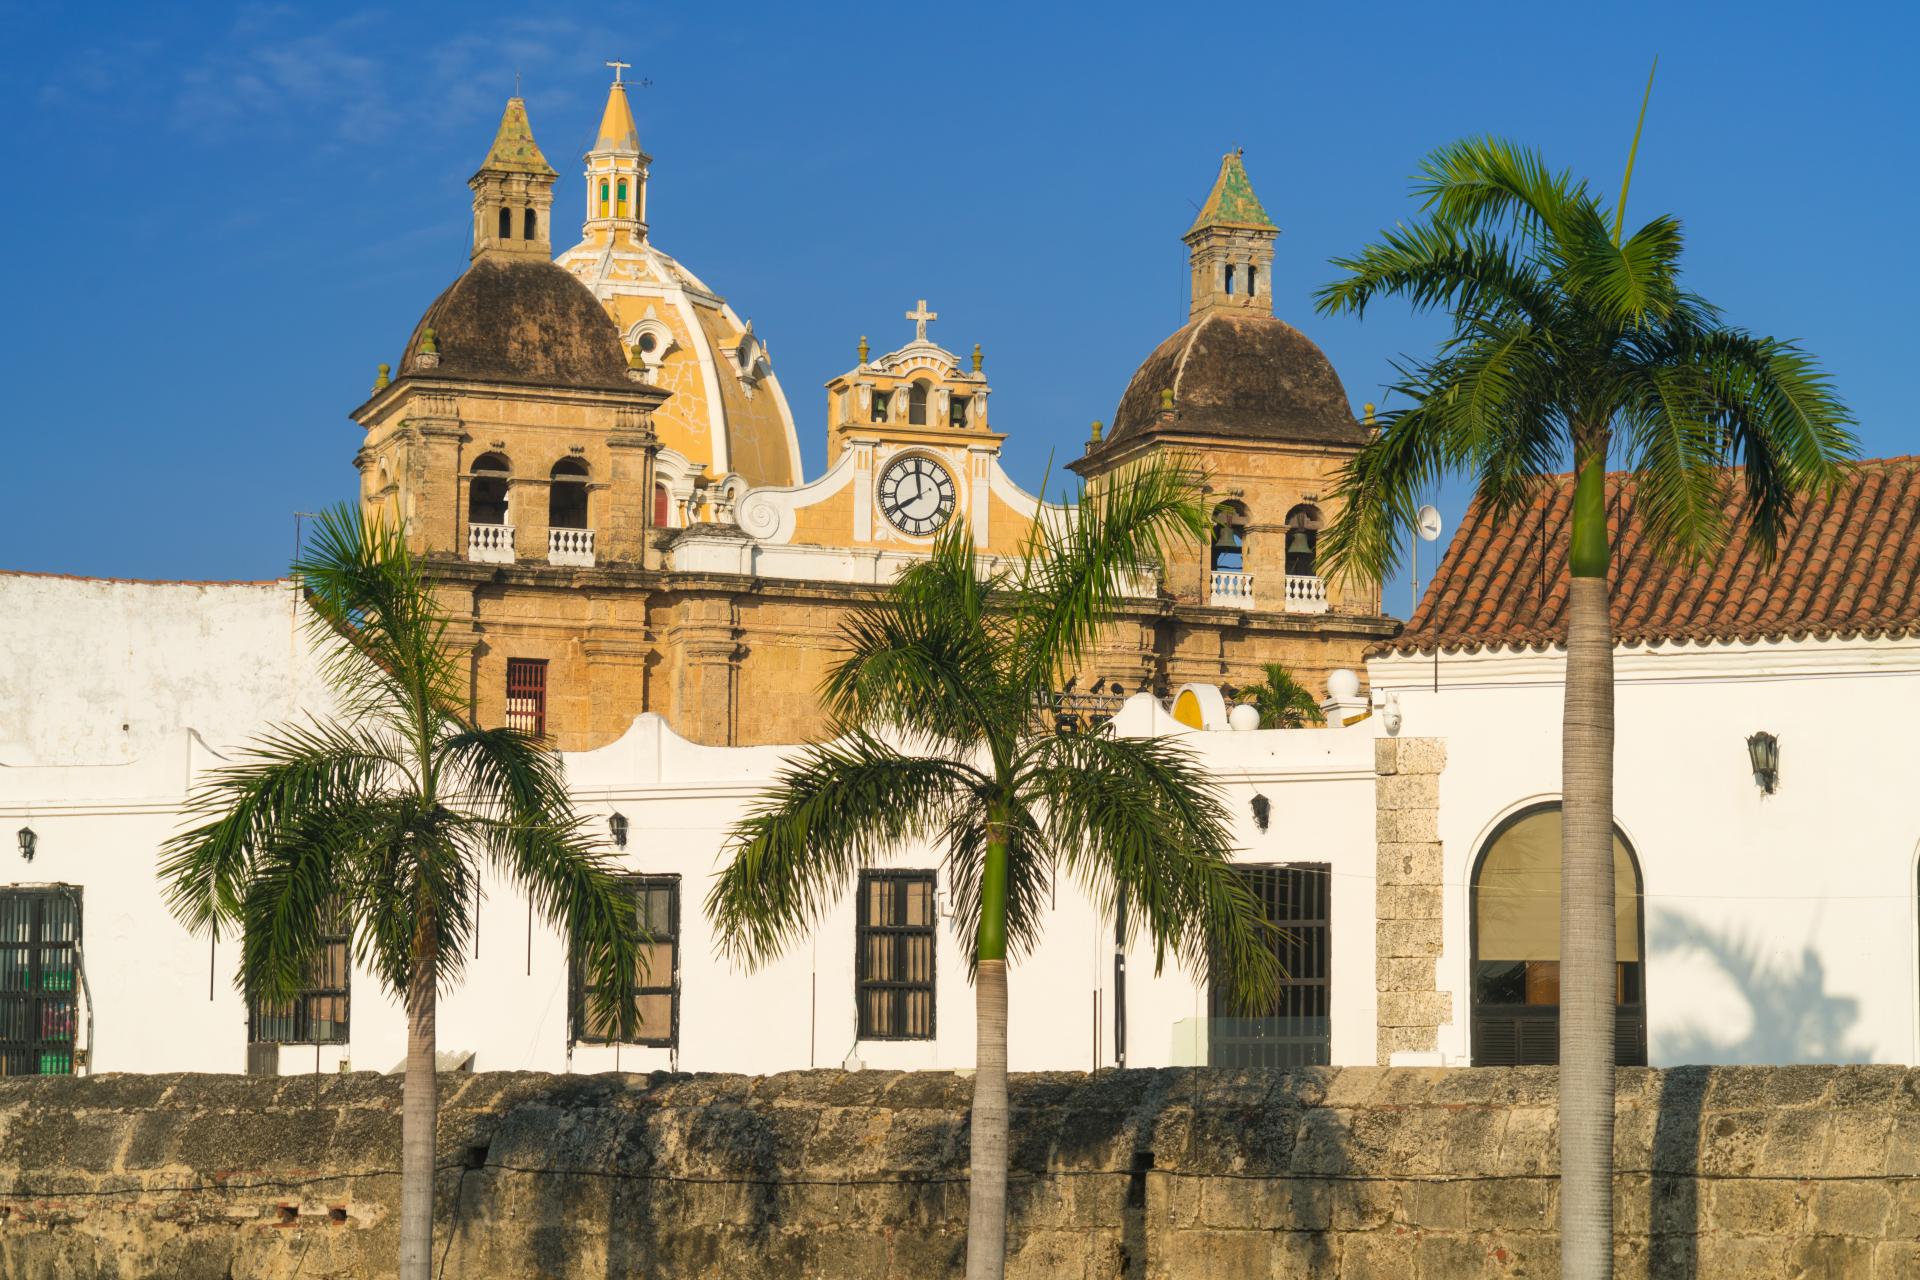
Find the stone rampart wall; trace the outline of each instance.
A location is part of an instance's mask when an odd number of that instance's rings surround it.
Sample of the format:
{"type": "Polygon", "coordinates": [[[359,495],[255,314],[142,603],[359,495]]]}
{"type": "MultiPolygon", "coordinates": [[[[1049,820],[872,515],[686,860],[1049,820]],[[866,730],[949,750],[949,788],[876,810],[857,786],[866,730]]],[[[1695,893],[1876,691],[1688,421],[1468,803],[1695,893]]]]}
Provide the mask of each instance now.
{"type": "MultiPolygon", "coordinates": [[[[1010,1275],[1068,1280],[1335,1275],[1343,1278],[1556,1276],[1554,1071],[1353,1068],[1269,1074],[1176,1070],[1016,1077],[1010,1275]]],[[[959,1276],[964,1244],[967,1079],[946,1073],[808,1072],[767,1078],[495,1075],[445,1077],[436,1275],[584,1280],[765,1276],[876,1280],[959,1276]]],[[[330,1077],[117,1076],[0,1082],[0,1274],[19,1280],[165,1276],[177,1280],[375,1278],[394,1274],[400,1082],[362,1073],[330,1077]]],[[[1620,1074],[1616,1197],[1621,1277],[1891,1277],[1920,1275],[1920,1072],[1892,1066],[1623,1070],[1620,1074]]]]}

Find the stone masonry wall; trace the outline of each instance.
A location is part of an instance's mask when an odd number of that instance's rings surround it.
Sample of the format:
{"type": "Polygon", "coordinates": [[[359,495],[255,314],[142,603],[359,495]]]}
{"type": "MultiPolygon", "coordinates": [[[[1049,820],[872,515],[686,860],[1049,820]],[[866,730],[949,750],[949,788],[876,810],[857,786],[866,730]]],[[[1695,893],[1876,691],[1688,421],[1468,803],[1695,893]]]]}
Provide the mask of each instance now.
{"type": "MultiPolygon", "coordinates": [[[[1037,1280],[1213,1280],[1220,1277],[1465,1278],[1557,1275],[1554,1070],[1344,1068],[1254,1074],[1193,1069],[1015,1077],[1009,1275],[1037,1280]]],[[[766,1078],[496,1075],[445,1077],[436,1276],[572,1280],[732,1277],[934,1280],[962,1273],[968,1080],[955,1074],[814,1071],[766,1078]]],[[[395,1273],[400,1081],[366,1073],[335,1077],[121,1076],[0,1082],[0,1273],[15,1280],[166,1276],[173,1280],[375,1280],[395,1273]]],[[[1920,1274],[1920,1069],[1864,1067],[1622,1069],[1619,1076],[1616,1201],[1621,1280],[1691,1280],[1727,1276],[1883,1280],[1920,1274]]]]}
{"type": "Polygon", "coordinates": [[[1438,832],[1439,778],[1446,762],[1443,739],[1384,737],[1376,740],[1376,966],[1378,1062],[1387,1066],[1396,1052],[1425,1053],[1437,1050],[1437,1029],[1452,1018],[1451,995],[1437,990],[1436,965],[1443,943],[1442,855],[1438,832]]]}

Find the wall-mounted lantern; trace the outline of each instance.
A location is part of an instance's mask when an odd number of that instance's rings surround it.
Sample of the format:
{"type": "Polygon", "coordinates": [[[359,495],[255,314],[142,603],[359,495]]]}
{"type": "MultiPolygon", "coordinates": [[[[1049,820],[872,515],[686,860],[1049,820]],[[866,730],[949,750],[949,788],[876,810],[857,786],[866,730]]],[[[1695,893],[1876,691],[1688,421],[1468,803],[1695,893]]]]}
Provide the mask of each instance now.
{"type": "Polygon", "coordinates": [[[1266,833],[1270,825],[1271,807],[1271,801],[1263,794],[1256,794],[1251,801],[1251,810],[1256,826],[1261,833],[1266,833]]]}
{"type": "Polygon", "coordinates": [[[17,833],[18,845],[21,857],[27,862],[31,862],[35,856],[37,845],[37,834],[29,827],[23,826],[17,833]]]}
{"type": "Polygon", "coordinates": [[[616,849],[623,849],[627,846],[629,825],[628,820],[622,813],[616,811],[609,817],[609,829],[616,849]]]}
{"type": "Polygon", "coordinates": [[[1748,736],[1747,744],[1754,781],[1763,794],[1773,794],[1777,787],[1779,775],[1779,746],[1777,737],[1769,732],[1761,731],[1748,736]]]}

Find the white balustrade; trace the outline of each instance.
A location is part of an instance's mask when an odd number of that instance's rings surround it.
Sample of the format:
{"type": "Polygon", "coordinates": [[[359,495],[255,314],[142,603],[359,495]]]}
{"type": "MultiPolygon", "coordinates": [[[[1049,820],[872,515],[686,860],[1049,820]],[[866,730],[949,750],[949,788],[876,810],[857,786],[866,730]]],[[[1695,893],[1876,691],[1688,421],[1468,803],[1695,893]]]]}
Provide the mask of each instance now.
{"type": "Polygon", "coordinates": [[[594,535],[592,529],[551,528],[549,532],[548,560],[550,564],[560,566],[591,567],[595,564],[594,535]]]}
{"type": "Polygon", "coordinates": [[[1255,608],[1253,574],[1238,571],[1212,570],[1210,576],[1209,604],[1214,606],[1247,609],[1255,608]]]}
{"type": "Polygon", "coordinates": [[[514,562],[514,527],[509,524],[490,524],[470,523],[467,558],[474,562],[510,564],[514,562]]]}
{"type": "Polygon", "coordinates": [[[1329,608],[1326,581],[1320,576],[1287,575],[1284,581],[1284,598],[1283,608],[1285,612],[1314,614],[1327,612],[1329,608]]]}

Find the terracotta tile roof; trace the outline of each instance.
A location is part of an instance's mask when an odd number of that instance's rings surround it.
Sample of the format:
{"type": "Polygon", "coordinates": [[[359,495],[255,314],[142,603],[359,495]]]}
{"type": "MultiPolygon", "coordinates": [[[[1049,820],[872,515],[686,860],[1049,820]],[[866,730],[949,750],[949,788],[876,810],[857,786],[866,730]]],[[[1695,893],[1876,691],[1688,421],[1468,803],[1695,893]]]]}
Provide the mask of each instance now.
{"type": "MultiPolygon", "coordinates": [[[[1653,555],[1634,509],[1635,483],[1629,472],[1608,477],[1613,589],[1611,615],[1616,641],[1629,643],[1898,635],[1920,631],[1920,457],[1862,461],[1832,497],[1806,502],[1789,522],[1771,566],[1745,546],[1747,523],[1729,502],[1733,536],[1718,557],[1693,565],[1653,555]]],[[[1395,653],[1546,647],[1564,643],[1572,479],[1564,474],[1549,481],[1532,505],[1496,525],[1477,499],[1469,510],[1412,619],[1398,636],[1374,652],[1395,653]]]]}

